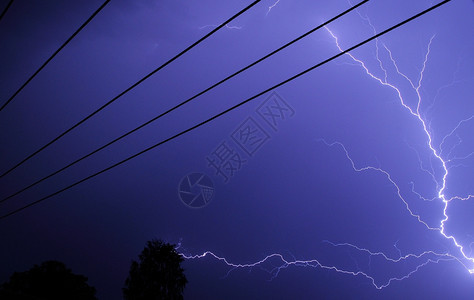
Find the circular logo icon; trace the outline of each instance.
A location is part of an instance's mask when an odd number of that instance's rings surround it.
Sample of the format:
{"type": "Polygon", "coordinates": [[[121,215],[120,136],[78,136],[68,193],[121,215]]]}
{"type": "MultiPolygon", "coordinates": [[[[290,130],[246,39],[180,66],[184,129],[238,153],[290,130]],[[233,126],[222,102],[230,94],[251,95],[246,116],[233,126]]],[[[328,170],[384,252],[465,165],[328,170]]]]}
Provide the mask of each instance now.
{"type": "Polygon", "coordinates": [[[206,175],[202,173],[191,173],[186,176],[182,178],[179,184],[178,190],[178,194],[182,202],[187,206],[191,208],[200,208],[204,207],[210,203],[214,194],[214,185],[211,179],[206,175]]]}

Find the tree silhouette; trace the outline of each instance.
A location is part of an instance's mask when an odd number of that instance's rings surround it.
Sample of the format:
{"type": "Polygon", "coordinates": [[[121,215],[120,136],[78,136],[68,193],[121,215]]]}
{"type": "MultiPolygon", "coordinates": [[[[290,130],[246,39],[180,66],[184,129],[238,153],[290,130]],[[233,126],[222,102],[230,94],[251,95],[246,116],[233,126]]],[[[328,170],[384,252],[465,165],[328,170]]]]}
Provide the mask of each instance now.
{"type": "Polygon", "coordinates": [[[179,264],[184,260],[176,251],[174,245],[164,243],[160,240],[147,241],[147,245],[139,256],[139,262],[132,261],[128,277],[123,288],[124,300],[135,300],[174,299],[183,299],[182,293],[187,282],[184,271],[179,264]]]}
{"type": "Polygon", "coordinates": [[[17,300],[62,300],[66,299],[73,300],[98,300],[95,296],[96,290],[87,284],[87,277],[80,275],[76,275],[62,263],[57,261],[45,261],[40,266],[36,265],[28,271],[22,272],[16,272],[10,277],[9,281],[0,286],[0,299],[17,300]]]}

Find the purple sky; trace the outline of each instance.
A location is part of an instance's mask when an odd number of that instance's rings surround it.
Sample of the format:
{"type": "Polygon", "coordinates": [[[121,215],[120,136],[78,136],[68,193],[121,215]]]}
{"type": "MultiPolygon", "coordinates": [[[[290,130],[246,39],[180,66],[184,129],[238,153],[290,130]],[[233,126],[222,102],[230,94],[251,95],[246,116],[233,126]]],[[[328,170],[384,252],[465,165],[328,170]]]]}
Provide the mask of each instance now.
{"type": "MultiPolygon", "coordinates": [[[[465,299],[474,297],[473,273],[474,219],[474,162],[473,41],[472,0],[455,0],[369,44],[275,90],[275,94],[268,93],[218,119],[114,169],[31,208],[0,221],[0,282],[5,282],[13,271],[22,271],[49,258],[62,261],[75,272],[88,276],[100,299],[119,299],[129,266],[150,239],[155,238],[182,245],[178,250],[188,257],[210,251],[230,263],[254,265],[235,269],[211,256],[184,261],[188,283],[185,299],[315,299],[361,298],[366,299],[465,299]],[[179,199],[179,182],[189,173],[206,174],[215,188],[208,206],[190,209],[179,199]],[[245,161],[227,182],[208,163],[223,142],[245,161]],[[234,138],[250,122],[261,130],[250,155],[241,149],[234,138]],[[287,105],[274,127],[265,121],[263,112],[274,99],[287,105]],[[440,232],[445,199],[450,201],[445,213],[450,217],[440,232]],[[456,247],[451,235],[463,249],[456,247]],[[336,269],[314,267],[318,264],[336,269]]],[[[8,169],[243,8],[252,1],[114,0],[0,113],[0,173],[8,169]]],[[[348,1],[281,1],[265,0],[111,105],[100,113],[0,181],[0,198],[9,195],[159,114],[348,8],[348,1]]],[[[373,1],[260,64],[133,135],[0,206],[1,215],[58,190],[185,129],[339,52],[373,35],[431,6],[431,1],[373,1]]],[[[15,1],[0,23],[0,105],[103,3],[89,1],[15,1]]],[[[1,0],[0,11],[9,2],[1,0]]]]}

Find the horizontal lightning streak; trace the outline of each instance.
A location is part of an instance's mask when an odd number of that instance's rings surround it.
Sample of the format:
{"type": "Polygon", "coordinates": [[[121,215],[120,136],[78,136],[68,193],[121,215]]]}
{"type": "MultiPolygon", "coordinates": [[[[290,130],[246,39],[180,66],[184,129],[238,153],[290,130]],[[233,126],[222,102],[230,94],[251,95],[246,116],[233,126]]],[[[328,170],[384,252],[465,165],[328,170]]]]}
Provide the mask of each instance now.
{"type": "MultiPolygon", "coordinates": [[[[319,268],[327,270],[331,270],[342,274],[365,277],[365,278],[370,280],[372,284],[375,288],[380,290],[387,287],[394,281],[401,281],[408,278],[413,274],[423,267],[431,263],[438,263],[444,261],[450,261],[456,259],[456,258],[448,254],[440,254],[433,252],[428,252],[418,255],[407,256],[406,258],[412,257],[419,258],[428,254],[432,254],[439,257],[433,258],[429,258],[424,262],[418,265],[404,276],[390,278],[384,284],[377,284],[376,279],[365,272],[361,271],[353,271],[347,270],[330,265],[325,265],[316,259],[304,260],[286,260],[283,255],[279,253],[273,253],[258,261],[252,263],[242,264],[233,263],[224,257],[219,256],[210,251],[207,251],[198,255],[189,255],[182,253],[178,253],[184,258],[188,260],[201,259],[209,256],[217,260],[222,262],[231,268],[228,274],[233,270],[238,269],[260,267],[272,259],[277,259],[281,261],[280,265],[268,271],[272,275],[272,279],[279,275],[280,270],[284,269],[290,266],[294,266],[319,268]]],[[[378,252],[374,252],[361,248],[356,247],[374,255],[379,255],[378,252]]],[[[390,261],[396,261],[385,256],[383,257],[390,261]]],[[[350,246],[357,247],[352,245],[350,246]]]]}
{"type": "MultiPolygon", "coordinates": [[[[206,25],[199,27],[199,31],[200,30],[211,27],[212,28],[214,28],[219,26],[221,25],[216,25],[208,24],[210,25],[206,25]]],[[[228,29],[232,29],[239,30],[243,28],[240,26],[232,26],[227,24],[224,26],[228,29]]]]}

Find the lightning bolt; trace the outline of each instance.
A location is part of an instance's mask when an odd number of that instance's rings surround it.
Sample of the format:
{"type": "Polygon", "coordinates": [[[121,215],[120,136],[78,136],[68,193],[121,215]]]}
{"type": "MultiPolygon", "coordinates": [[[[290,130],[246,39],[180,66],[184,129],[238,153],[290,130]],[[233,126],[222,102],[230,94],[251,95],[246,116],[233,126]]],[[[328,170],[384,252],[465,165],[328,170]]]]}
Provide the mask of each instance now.
{"type": "MultiPolygon", "coordinates": [[[[241,26],[237,26],[233,25],[233,26],[227,24],[224,26],[228,29],[235,30],[239,30],[243,28],[241,26]]],[[[200,30],[211,27],[212,28],[214,28],[219,26],[221,25],[217,25],[209,24],[210,25],[206,25],[199,27],[199,31],[200,30]]]]}
{"type": "Polygon", "coordinates": [[[266,16],[268,16],[268,15],[272,9],[276,6],[277,6],[280,1],[281,0],[277,0],[275,3],[268,7],[268,9],[266,13],[266,16]]]}
{"type": "MultiPolygon", "coordinates": [[[[195,260],[209,257],[219,261],[229,267],[228,276],[233,270],[244,269],[261,268],[270,274],[270,280],[278,276],[281,270],[291,266],[319,268],[357,277],[362,277],[370,281],[375,288],[379,290],[388,287],[391,283],[407,279],[427,265],[454,261],[460,263],[470,274],[474,274],[474,258],[472,257],[474,241],[467,245],[462,245],[455,236],[446,232],[446,225],[450,219],[448,212],[449,204],[453,201],[466,201],[474,199],[474,195],[456,195],[449,198],[446,194],[449,170],[456,166],[451,162],[464,160],[474,155],[474,152],[460,157],[452,156],[453,149],[462,144],[462,139],[455,133],[465,124],[474,120],[474,115],[459,121],[442,139],[436,147],[432,131],[425,115],[422,115],[421,107],[423,103],[422,99],[421,90],[433,43],[437,35],[432,35],[429,40],[419,73],[415,81],[401,71],[391,50],[377,39],[375,43],[375,56],[381,76],[375,75],[363,60],[356,58],[352,53],[345,53],[351,60],[350,64],[360,67],[366,76],[377,83],[392,90],[397,97],[398,101],[408,114],[417,120],[418,126],[423,130],[426,141],[426,146],[436,164],[440,166],[441,178],[437,178],[435,168],[430,160],[430,169],[426,168],[423,163],[420,154],[414,149],[418,158],[420,169],[428,174],[435,182],[434,197],[425,197],[415,190],[415,184],[411,181],[411,193],[421,200],[430,202],[439,201],[443,204],[442,212],[443,218],[436,224],[429,224],[424,220],[422,215],[414,211],[404,196],[399,186],[389,171],[380,167],[368,166],[358,167],[343,143],[336,141],[330,143],[323,139],[318,140],[329,147],[339,147],[344,153],[346,158],[355,172],[375,172],[381,174],[393,186],[394,192],[410,216],[414,218],[429,231],[439,232],[442,238],[450,242],[454,247],[456,255],[448,252],[442,253],[430,250],[403,255],[396,240],[393,246],[398,251],[398,257],[394,258],[380,251],[374,251],[349,243],[335,243],[328,241],[323,241],[332,247],[345,248],[368,257],[370,261],[376,258],[391,264],[396,264],[414,259],[417,263],[402,275],[391,277],[383,281],[378,279],[368,271],[362,271],[357,265],[357,270],[353,270],[323,263],[317,259],[297,259],[293,257],[289,259],[280,253],[271,253],[260,260],[248,263],[236,263],[211,251],[206,251],[201,254],[193,255],[180,251],[180,255],[187,260],[195,260]],[[401,88],[389,81],[388,65],[394,68],[396,75],[405,80],[414,92],[415,100],[410,103],[402,94],[401,88]],[[447,140],[456,136],[458,141],[450,148],[446,148],[447,140]],[[389,64],[385,63],[381,58],[381,51],[385,51],[388,56],[389,64]]],[[[427,111],[431,110],[441,90],[460,82],[454,78],[450,84],[443,86],[437,91],[434,101],[428,107],[427,111]]],[[[325,29],[334,41],[338,50],[342,52],[338,37],[326,26],[325,29]]],[[[368,17],[364,17],[358,12],[360,17],[367,23],[375,34],[376,30],[368,17]]],[[[268,8],[267,14],[278,4],[279,0],[268,8]]]]}
{"type": "MultiPolygon", "coordinates": [[[[439,227],[432,227],[422,220],[420,215],[413,213],[405,199],[401,196],[399,187],[393,180],[389,172],[382,169],[369,166],[362,168],[356,168],[354,162],[350,157],[348,152],[342,143],[336,142],[330,144],[324,141],[329,146],[338,145],[342,147],[353,168],[356,172],[371,170],[377,171],[384,174],[397,190],[398,197],[402,200],[409,213],[430,230],[438,230],[443,237],[451,241],[458,249],[461,255],[466,260],[473,266],[469,267],[465,265],[470,274],[474,274],[474,258],[468,255],[465,251],[465,246],[461,245],[454,235],[450,235],[446,233],[446,224],[449,219],[448,212],[449,201],[458,200],[468,200],[474,198],[474,195],[469,195],[465,197],[455,196],[448,198],[445,193],[447,186],[447,180],[449,172],[448,163],[454,159],[465,159],[473,155],[474,152],[463,157],[448,159],[442,157],[442,150],[446,139],[453,135],[463,124],[474,119],[474,115],[468,118],[461,120],[442,140],[438,148],[434,146],[433,135],[430,131],[426,120],[421,114],[420,109],[422,102],[422,97],[420,91],[432,45],[435,35],[430,38],[424,57],[421,70],[417,81],[414,81],[405,74],[401,72],[395,59],[390,49],[384,43],[383,46],[389,56],[390,60],[396,71],[396,73],[406,80],[415,92],[417,100],[415,106],[407,104],[399,88],[393,84],[388,82],[387,72],[379,55],[380,51],[379,42],[377,38],[375,45],[376,49],[376,58],[384,75],[383,78],[375,75],[369,69],[365,63],[350,53],[345,54],[353,61],[363,68],[366,74],[379,83],[392,89],[397,95],[401,105],[414,117],[417,119],[425,134],[427,141],[427,145],[429,150],[442,167],[442,178],[438,185],[436,198],[442,201],[444,205],[443,212],[444,217],[440,222],[439,227]]],[[[334,40],[339,51],[343,51],[336,35],[326,26],[325,28],[334,40]]],[[[375,28],[367,17],[361,16],[369,25],[375,33],[375,28]]],[[[430,200],[423,197],[418,193],[414,193],[425,200],[430,200]]]]}
{"type": "MultiPolygon", "coordinates": [[[[372,257],[378,256],[389,262],[396,263],[410,259],[425,259],[425,261],[417,265],[404,275],[390,278],[382,283],[378,283],[374,277],[361,270],[354,271],[345,269],[332,265],[328,265],[323,263],[317,259],[302,260],[292,259],[288,259],[279,253],[275,253],[268,255],[261,260],[250,263],[235,263],[230,261],[226,258],[218,255],[210,251],[205,251],[203,254],[191,255],[180,252],[181,256],[188,260],[202,259],[208,257],[215,259],[223,263],[230,268],[226,277],[233,271],[237,269],[250,269],[258,267],[270,274],[270,281],[279,275],[280,271],[291,266],[319,268],[326,270],[334,271],[338,273],[355,276],[359,276],[368,279],[375,288],[380,290],[389,286],[392,282],[405,280],[415,273],[423,267],[431,263],[437,264],[444,261],[460,260],[459,259],[447,253],[437,253],[433,251],[426,251],[420,254],[410,254],[396,258],[391,258],[381,252],[373,252],[367,249],[361,248],[349,243],[336,244],[328,241],[324,241],[332,246],[339,247],[346,246],[368,254],[372,257]]],[[[179,251],[180,245],[175,249],[179,251]]]]}

